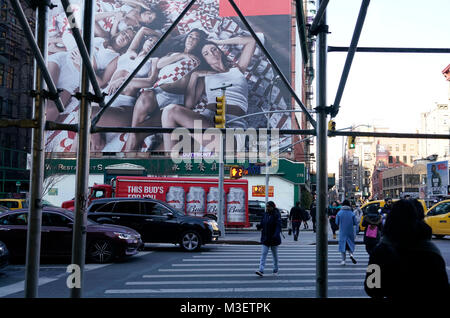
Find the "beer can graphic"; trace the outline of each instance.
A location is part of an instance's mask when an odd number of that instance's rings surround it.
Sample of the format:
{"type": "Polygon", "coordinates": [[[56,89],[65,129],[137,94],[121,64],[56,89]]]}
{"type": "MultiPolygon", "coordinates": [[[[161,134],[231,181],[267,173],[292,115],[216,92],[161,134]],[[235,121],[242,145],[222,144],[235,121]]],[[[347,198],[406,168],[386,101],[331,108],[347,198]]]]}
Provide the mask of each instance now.
{"type": "Polygon", "coordinates": [[[207,214],[218,216],[219,202],[219,192],[217,187],[211,187],[207,195],[207,214]]]}
{"type": "Polygon", "coordinates": [[[231,187],[227,196],[227,223],[234,223],[238,222],[240,223],[245,222],[245,191],[240,188],[235,188],[231,187]]]}
{"type": "Polygon", "coordinates": [[[186,199],[186,214],[192,216],[202,216],[206,214],[205,207],[205,191],[203,187],[190,187],[186,199]]]}
{"type": "Polygon", "coordinates": [[[183,188],[184,187],[181,187],[171,186],[166,194],[166,202],[171,206],[183,212],[185,212],[185,192],[183,188]]]}

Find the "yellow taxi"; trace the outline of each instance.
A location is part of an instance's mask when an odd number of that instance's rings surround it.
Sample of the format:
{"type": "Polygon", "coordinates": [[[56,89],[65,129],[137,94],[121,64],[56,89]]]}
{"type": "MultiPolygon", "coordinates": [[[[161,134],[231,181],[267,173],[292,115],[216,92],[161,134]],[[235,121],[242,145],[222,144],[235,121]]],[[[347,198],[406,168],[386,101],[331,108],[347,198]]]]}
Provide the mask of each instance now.
{"type": "MultiPolygon", "coordinates": [[[[361,209],[363,214],[360,221],[359,225],[359,229],[360,231],[364,231],[365,229],[366,228],[362,226],[363,219],[366,214],[369,207],[375,205],[378,209],[382,209],[386,203],[385,200],[376,200],[374,201],[370,201],[362,205],[361,209]]],[[[427,211],[427,208],[424,200],[419,199],[418,201],[422,204],[424,211],[427,211]]],[[[392,202],[394,202],[398,201],[398,199],[392,199],[392,202]]]]}
{"type": "Polygon", "coordinates": [[[28,208],[28,204],[26,200],[27,199],[0,199],[0,205],[6,207],[11,210],[21,209],[24,208],[28,208]]]}
{"type": "Polygon", "coordinates": [[[440,238],[444,237],[446,235],[450,235],[450,198],[437,203],[430,208],[427,212],[425,216],[425,221],[432,229],[432,233],[435,237],[440,238]]]}

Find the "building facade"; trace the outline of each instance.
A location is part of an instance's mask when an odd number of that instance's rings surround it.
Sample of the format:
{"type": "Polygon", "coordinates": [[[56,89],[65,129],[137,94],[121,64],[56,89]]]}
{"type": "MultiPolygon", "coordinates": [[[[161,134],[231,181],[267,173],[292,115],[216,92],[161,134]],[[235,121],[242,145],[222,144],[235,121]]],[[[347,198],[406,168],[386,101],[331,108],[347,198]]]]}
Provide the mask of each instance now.
{"type": "MultiPolygon", "coordinates": [[[[33,106],[30,92],[33,88],[34,60],[21,27],[8,0],[0,0],[0,118],[5,119],[31,119],[33,106]]],[[[28,191],[29,181],[29,173],[27,169],[27,156],[31,151],[31,129],[10,127],[0,129],[0,196],[10,196],[14,193],[28,191]]],[[[20,1],[31,28],[35,28],[34,10],[28,5],[29,1],[20,1]]]]}

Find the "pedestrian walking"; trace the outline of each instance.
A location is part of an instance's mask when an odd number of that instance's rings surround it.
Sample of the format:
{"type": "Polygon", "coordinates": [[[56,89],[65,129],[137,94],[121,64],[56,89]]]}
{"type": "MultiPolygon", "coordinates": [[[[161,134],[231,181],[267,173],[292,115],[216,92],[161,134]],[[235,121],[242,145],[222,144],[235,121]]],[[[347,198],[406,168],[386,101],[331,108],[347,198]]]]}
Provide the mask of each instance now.
{"type": "Polygon", "coordinates": [[[363,240],[368,254],[371,255],[374,248],[379,242],[381,238],[382,228],[382,216],[378,211],[378,207],[375,205],[369,205],[367,209],[366,215],[364,217],[362,222],[362,226],[365,227],[364,234],[364,238],[363,240]]]}
{"type": "Polygon", "coordinates": [[[336,223],[336,216],[338,212],[340,209],[339,203],[337,201],[333,201],[333,203],[329,206],[328,210],[328,214],[330,225],[333,235],[333,239],[336,239],[336,233],[338,229],[338,227],[336,223]]]}
{"type": "Polygon", "coordinates": [[[387,217],[391,211],[392,207],[392,199],[390,198],[385,198],[385,203],[382,209],[381,210],[383,211],[381,211],[383,219],[383,225],[385,222],[387,217]]]}
{"type": "Polygon", "coordinates": [[[264,275],[264,270],[268,253],[270,248],[272,253],[273,263],[273,275],[278,275],[279,266],[278,265],[278,247],[281,243],[281,239],[280,235],[282,226],[281,223],[281,215],[274,202],[269,200],[266,205],[266,211],[261,221],[257,226],[257,229],[261,230],[261,239],[262,249],[259,268],[255,273],[261,277],[264,275]]]}
{"type": "Polygon", "coordinates": [[[314,200],[311,205],[310,208],[310,213],[313,227],[313,231],[315,234],[316,230],[316,201],[314,200]]]}
{"type": "Polygon", "coordinates": [[[309,229],[309,226],[307,222],[309,221],[310,217],[310,216],[307,210],[306,210],[302,208],[301,207],[302,212],[301,216],[303,224],[303,228],[305,229],[309,229]]]}
{"type": "Polygon", "coordinates": [[[431,229],[426,230],[428,226],[419,216],[420,211],[415,207],[413,201],[403,199],[394,203],[390,212],[387,216],[383,231],[383,235],[380,242],[374,249],[369,259],[369,266],[364,284],[367,295],[374,298],[383,298],[396,299],[405,298],[409,300],[414,299],[422,299],[424,295],[433,295],[433,302],[436,298],[448,300],[450,296],[450,290],[446,268],[446,263],[439,250],[431,241],[427,233],[431,233],[431,229]]]}
{"type": "Polygon", "coordinates": [[[293,237],[294,237],[294,241],[297,241],[299,236],[300,228],[302,221],[303,210],[300,205],[300,202],[297,202],[295,206],[290,210],[289,220],[291,221],[293,237]]]}
{"type": "Polygon", "coordinates": [[[342,258],[341,265],[345,265],[346,255],[346,251],[349,251],[350,259],[355,265],[357,262],[353,255],[353,252],[355,248],[355,236],[354,225],[356,225],[356,218],[350,206],[350,202],[348,200],[344,200],[342,207],[336,216],[336,224],[339,228],[339,250],[341,253],[342,258]]]}

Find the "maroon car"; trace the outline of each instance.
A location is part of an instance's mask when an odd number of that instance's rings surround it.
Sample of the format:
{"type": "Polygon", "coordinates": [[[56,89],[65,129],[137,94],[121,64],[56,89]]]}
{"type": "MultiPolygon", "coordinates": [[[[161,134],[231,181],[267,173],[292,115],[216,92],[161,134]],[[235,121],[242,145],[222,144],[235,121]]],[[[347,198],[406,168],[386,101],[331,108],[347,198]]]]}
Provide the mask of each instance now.
{"type": "MultiPolygon", "coordinates": [[[[104,263],[109,262],[115,259],[136,254],[143,244],[139,233],[132,229],[122,226],[99,224],[89,220],[87,221],[86,254],[87,260],[99,263],[104,263]]],[[[52,207],[44,207],[42,214],[41,241],[41,257],[71,256],[74,218],[73,212],[65,209],[52,207]]],[[[0,241],[4,242],[8,249],[11,257],[21,257],[26,256],[28,209],[22,209],[0,213],[0,241]]]]}

